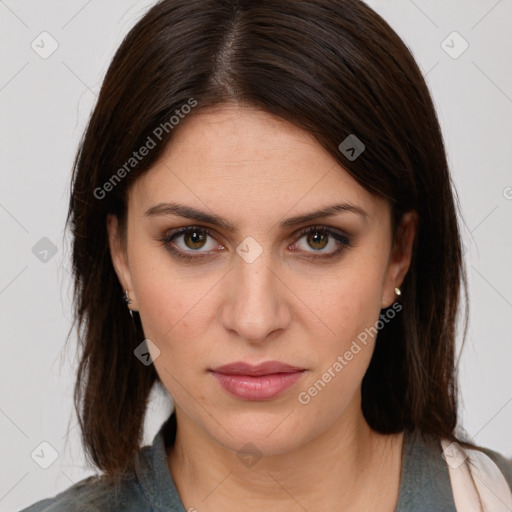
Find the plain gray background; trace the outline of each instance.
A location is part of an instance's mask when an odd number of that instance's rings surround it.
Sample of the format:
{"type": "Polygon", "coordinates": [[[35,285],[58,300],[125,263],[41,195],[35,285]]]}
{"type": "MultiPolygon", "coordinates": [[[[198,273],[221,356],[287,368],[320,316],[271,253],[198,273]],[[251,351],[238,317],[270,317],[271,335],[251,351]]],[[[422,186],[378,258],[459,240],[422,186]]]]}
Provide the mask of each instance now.
{"type": "MultiPolygon", "coordinates": [[[[65,337],[71,324],[69,258],[69,241],[63,232],[73,156],[112,55],[126,33],[154,1],[100,0],[0,0],[0,31],[2,35],[0,78],[1,159],[0,176],[0,225],[2,240],[0,275],[0,296],[2,356],[0,360],[0,426],[1,432],[0,511],[17,510],[68,487],[94,472],[85,466],[71,402],[77,361],[72,351],[63,352],[65,337]],[[45,470],[40,465],[51,462],[52,448],[58,458],[45,470]]],[[[374,0],[367,2],[386,19],[410,47],[426,77],[437,108],[446,143],[450,166],[462,209],[470,295],[470,321],[467,343],[461,359],[462,423],[475,442],[512,456],[511,434],[512,418],[512,269],[512,163],[512,0],[374,0]]],[[[146,426],[145,443],[149,443],[172,406],[168,395],[156,392],[146,426]]]]}

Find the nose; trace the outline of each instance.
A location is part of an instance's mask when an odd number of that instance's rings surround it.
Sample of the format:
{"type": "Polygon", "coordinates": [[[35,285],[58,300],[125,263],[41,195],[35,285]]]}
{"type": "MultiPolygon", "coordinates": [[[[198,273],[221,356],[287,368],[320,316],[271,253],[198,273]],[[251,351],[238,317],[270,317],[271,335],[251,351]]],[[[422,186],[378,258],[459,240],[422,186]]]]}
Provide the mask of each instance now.
{"type": "Polygon", "coordinates": [[[286,298],[289,294],[276,265],[272,264],[270,251],[265,251],[254,261],[249,263],[237,255],[233,264],[234,268],[226,275],[225,292],[221,315],[223,327],[231,333],[248,342],[259,343],[265,341],[273,332],[287,329],[292,317],[291,309],[286,298]]]}

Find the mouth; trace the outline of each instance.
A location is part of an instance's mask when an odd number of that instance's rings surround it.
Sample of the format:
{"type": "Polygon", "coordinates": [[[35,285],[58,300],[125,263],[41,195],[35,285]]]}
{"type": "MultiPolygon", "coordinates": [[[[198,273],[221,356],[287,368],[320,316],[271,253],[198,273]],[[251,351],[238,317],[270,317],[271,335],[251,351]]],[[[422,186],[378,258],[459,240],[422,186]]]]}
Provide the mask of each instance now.
{"type": "Polygon", "coordinates": [[[242,362],[231,363],[210,370],[211,374],[226,392],[235,397],[246,400],[257,401],[270,400],[280,395],[293,386],[303,375],[306,369],[290,365],[276,361],[269,361],[256,365],[252,365],[242,362]]]}

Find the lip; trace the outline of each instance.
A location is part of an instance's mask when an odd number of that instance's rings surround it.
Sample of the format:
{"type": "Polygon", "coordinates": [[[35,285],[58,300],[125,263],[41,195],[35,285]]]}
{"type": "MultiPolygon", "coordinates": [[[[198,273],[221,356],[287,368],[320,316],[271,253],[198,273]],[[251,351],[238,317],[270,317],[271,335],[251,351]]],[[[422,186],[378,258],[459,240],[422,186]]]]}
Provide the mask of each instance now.
{"type": "Polygon", "coordinates": [[[253,365],[243,362],[234,362],[211,369],[214,373],[220,373],[232,375],[248,375],[253,376],[270,375],[278,373],[290,373],[305,370],[304,368],[293,366],[277,361],[267,361],[257,365],[253,365]]]}
{"type": "Polygon", "coordinates": [[[242,399],[255,401],[262,400],[269,400],[279,395],[295,384],[306,370],[303,368],[289,365],[278,361],[269,361],[256,365],[252,365],[242,362],[235,362],[209,370],[215,378],[224,389],[232,395],[242,399]]]}

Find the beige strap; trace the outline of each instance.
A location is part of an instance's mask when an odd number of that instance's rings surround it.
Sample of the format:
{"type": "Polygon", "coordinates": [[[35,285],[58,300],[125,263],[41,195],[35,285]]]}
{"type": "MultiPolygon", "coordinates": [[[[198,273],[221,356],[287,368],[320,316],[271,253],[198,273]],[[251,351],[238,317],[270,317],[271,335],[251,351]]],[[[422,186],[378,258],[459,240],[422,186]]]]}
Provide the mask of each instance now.
{"type": "Polygon", "coordinates": [[[442,440],[443,456],[448,465],[454,500],[457,512],[512,512],[512,492],[504,476],[494,461],[485,454],[477,450],[471,449],[463,449],[457,442],[451,443],[446,440],[442,440]]]}

